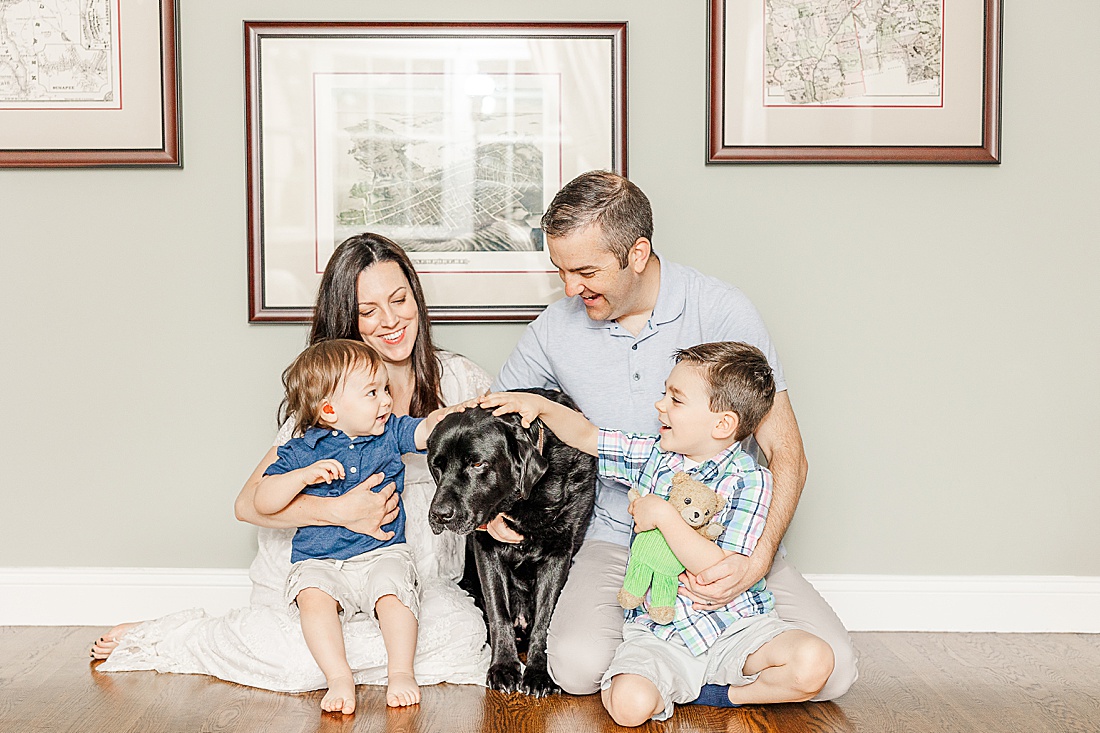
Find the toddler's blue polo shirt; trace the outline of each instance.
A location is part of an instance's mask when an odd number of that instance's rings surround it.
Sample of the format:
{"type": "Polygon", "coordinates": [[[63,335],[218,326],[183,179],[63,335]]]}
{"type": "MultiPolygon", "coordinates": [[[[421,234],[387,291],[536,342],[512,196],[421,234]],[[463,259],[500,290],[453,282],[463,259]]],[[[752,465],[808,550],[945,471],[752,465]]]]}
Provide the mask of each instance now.
{"type": "MultiPolygon", "coordinates": [[[[381,487],[393,482],[398,493],[403,492],[404,466],[400,456],[404,453],[424,453],[416,449],[414,436],[416,428],[423,419],[404,416],[390,416],[382,435],[351,437],[335,429],[310,428],[304,436],[292,439],[278,449],[278,460],[265,470],[265,475],[281,474],[304,467],[323,459],[335,459],[345,467],[345,478],[307,486],[302,493],[325,497],[336,497],[345,493],[373,474],[380,472],[384,474],[384,481],[372,491],[380,491],[381,487]]],[[[309,526],[299,528],[293,538],[291,562],[297,562],[311,558],[349,559],[380,547],[405,543],[405,505],[401,501],[397,518],[381,528],[395,533],[391,539],[384,541],[337,526],[309,526]]]]}

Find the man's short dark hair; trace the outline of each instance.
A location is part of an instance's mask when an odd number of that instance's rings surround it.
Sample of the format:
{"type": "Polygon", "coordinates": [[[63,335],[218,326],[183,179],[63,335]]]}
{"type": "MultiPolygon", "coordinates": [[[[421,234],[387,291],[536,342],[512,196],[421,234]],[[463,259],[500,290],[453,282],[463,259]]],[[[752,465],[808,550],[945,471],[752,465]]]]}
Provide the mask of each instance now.
{"type": "Polygon", "coordinates": [[[651,204],[645,194],[625,177],[608,171],[598,170],[582,174],[571,181],[557,193],[541,220],[541,227],[546,237],[550,238],[567,236],[595,224],[600,226],[604,247],[617,257],[621,267],[627,267],[630,249],[640,237],[652,241],[653,227],[651,204]]]}

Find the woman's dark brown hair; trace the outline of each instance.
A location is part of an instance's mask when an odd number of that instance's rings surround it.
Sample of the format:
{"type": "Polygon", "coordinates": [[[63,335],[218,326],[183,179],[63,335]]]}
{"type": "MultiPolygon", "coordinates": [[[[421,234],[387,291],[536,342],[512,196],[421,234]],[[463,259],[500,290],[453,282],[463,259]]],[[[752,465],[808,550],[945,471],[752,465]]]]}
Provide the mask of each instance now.
{"type": "Polygon", "coordinates": [[[414,374],[414,389],[410,405],[410,416],[421,417],[442,406],[440,395],[441,366],[431,336],[428,313],[421,283],[409,257],[399,245],[380,235],[366,233],[348,238],[336,248],[327,265],[319,288],[309,340],[310,345],[323,341],[340,338],[363,341],[359,329],[358,278],[363,271],[381,262],[393,262],[399,266],[409,283],[418,311],[418,331],[411,356],[411,363],[414,374]]]}

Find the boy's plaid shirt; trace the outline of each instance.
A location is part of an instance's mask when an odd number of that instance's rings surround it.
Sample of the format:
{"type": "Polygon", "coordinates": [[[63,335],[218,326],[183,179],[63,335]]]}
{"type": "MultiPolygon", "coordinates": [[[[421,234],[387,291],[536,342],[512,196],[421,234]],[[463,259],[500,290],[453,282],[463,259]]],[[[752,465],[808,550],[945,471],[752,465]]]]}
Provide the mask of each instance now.
{"type": "MultiPolygon", "coordinates": [[[[735,443],[723,452],[687,472],[716,491],[727,503],[712,521],[719,522],[726,528],[716,542],[721,548],[748,556],[753,551],[764,528],[771,497],[772,475],[741,448],[741,443],[735,443]]],[[[642,495],[653,493],[668,499],[673,474],[686,468],[683,454],[660,451],[658,437],[600,429],[598,440],[598,468],[601,475],[635,487],[642,495]]],[[[663,625],[653,622],[643,608],[624,611],[627,622],[645,625],[660,638],[667,640],[676,634],[696,657],[705,652],[730,625],[742,618],[769,612],[774,606],[774,600],[763,579],[723,608],[715,611],[696,611],[682,594],[678,596],[675,618],[672,623],[663,625]]]]}

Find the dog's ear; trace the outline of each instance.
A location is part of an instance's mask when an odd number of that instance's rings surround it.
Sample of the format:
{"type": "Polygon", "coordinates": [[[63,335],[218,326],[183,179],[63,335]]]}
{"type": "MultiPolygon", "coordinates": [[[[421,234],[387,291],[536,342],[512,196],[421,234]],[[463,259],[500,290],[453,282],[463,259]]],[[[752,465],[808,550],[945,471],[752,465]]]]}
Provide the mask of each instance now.
{"type": "Polygon", "coordinates": [[[517,421],[510,423],[509,446],[513,458],[512,467],[517,497],[521,500],[527,499],[531,492],[532,487],[541,479],[548,469],[548,461],[540,452],[528,429],[523,428],[517,421]]]}

